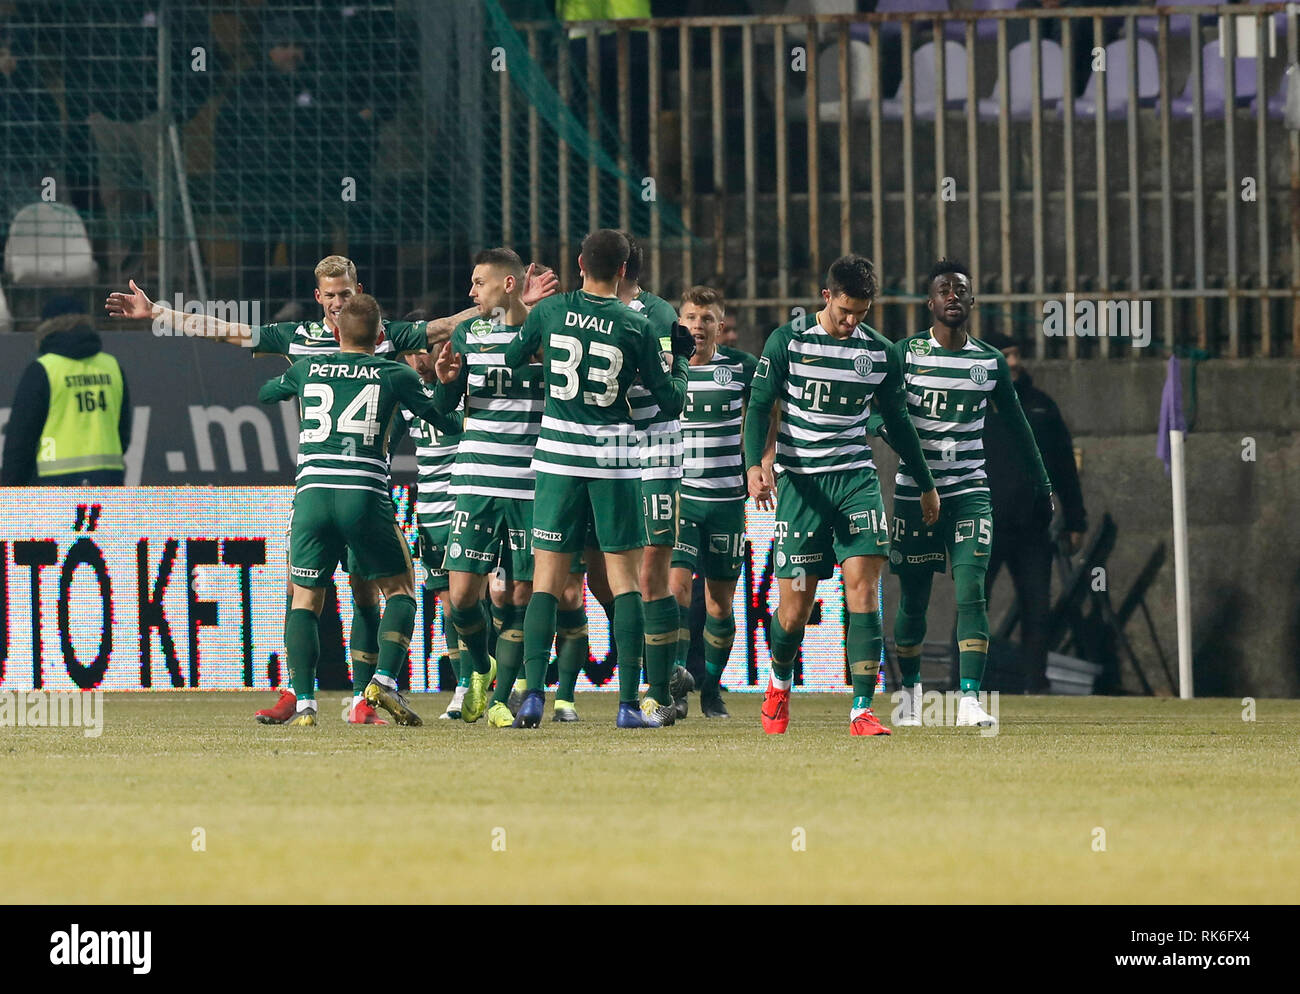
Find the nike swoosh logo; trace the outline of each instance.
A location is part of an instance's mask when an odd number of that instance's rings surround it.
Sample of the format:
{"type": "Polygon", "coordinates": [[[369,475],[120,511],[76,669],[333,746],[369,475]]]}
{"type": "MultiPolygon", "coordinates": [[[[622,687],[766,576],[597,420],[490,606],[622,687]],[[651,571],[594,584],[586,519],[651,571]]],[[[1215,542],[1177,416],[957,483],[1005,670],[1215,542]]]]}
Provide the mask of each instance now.
{"type": "Polygon", "coordinates": [[[923,374],[931,373],[937,371],[937,368],[919,368],[915,371],[918,375],[923,374]]]}
{"type": "Polygon", "coordinates": [[[810,363],[819,362],[822,357],[816,356],[804,356],[801,361],[806,363],[810,363]]]}
{"type": "Polygon", "coordinates": [[[669,531],[669,529],[658,529],[653,531],[653,534],[656,535],[667,534],[669,531]]]}

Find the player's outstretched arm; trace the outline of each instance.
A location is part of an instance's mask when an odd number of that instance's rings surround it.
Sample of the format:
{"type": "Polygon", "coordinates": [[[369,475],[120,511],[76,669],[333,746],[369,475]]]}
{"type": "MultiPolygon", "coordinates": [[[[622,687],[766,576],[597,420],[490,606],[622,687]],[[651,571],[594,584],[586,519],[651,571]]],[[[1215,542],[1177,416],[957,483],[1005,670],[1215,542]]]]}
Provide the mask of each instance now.
{"type": "Polygon", "coordinates": [[[111,292],[106,300],[105,308],[110,318],[142,320],[151,319],[155,324],[155,329],[168,336],[177,336],[194,333],[201,328],[203,337],[243,346],[251,346],[253,339],[252,327],[246,324],[224,321],[212,316],[182,313],[150,300],[134,281],[129,280],[130,293],[111,292]]]}
{"type": "Polygon", "coordinates": [[[259,402],[263,404],[272,404],[293,398],[298,396],[301,378],[300,365],[294,364],[280,376],[267,381],[260,389],[258,395],[259,402]]]}
{"type": "Polygon", "coordinates": [[[441,345],[449,340],[456,327],[463,321],[470,320],[479,316],[478,306],[471,306],[455,314],[445,317],[430,320],[426,324],[427,344],[430,349],[441,345]]]}

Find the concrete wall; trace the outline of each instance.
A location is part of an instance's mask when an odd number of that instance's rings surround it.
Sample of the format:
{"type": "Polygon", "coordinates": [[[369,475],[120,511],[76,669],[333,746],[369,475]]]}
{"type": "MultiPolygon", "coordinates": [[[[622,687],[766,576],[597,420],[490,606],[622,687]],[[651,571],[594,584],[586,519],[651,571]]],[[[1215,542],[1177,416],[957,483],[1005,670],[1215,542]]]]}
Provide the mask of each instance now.
{"type": "MultiPolygon", "coordinates": [[[[1293,519],[1293,501],[1300,492],[1300,362],[1276,360],[1207,361],[1198,365],[1195,422],[1187,440],[1187,486],[1195,693],[1199,696],[1300,696],[1300,533],[1293,519]],[[1255,460],[1243,460],[1243,442],[1254,438],[1255,460]]],[[[1165,542],[1170,554],[1147,598],[1158,637],[1175,676],[1177,657],[1170,483],[1155,452],[1159,405],[1166,364],[1152,361],[1096,360],[1087,362],[1045,361],[1030,365],[1036,384],[1057,400],[1081,454],[1081,478],[1091,528],[1109,511],[1118,526],[1116,546],[1108,561],[1108,583],[1116,607],[1157,543],[1165,542]]],[[[1140,615],[1125,629],[1156,693],[1177,692],[1164,679],[1140,615]]],[[[927,640],[946,639],[955,618],[951,582],[945,577],[936,582],[927,640]]],[[[995,626],[1012,599],[1010,579],[1003,572],[989,608],[995,626]]],[[[877,451],[888,505],[892,506],[893,452],[877,451]]],[[[886,586],[886,632],[891,635],[898,585],[891,577],[886,586]]],[[[1125,692],[1142,692],[1130,667],[1121,666],[1125,692]]],[[[1184,399],[1190,415],[1191,365],[1184,361],[1184,399]]]]}

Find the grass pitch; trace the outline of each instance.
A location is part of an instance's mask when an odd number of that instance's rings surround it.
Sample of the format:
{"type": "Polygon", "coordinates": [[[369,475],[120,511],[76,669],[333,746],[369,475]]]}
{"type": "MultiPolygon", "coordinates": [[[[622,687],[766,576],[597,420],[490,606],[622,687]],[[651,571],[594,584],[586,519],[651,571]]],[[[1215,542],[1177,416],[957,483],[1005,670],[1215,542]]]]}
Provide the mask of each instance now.
{"type": "MultiPolygon", "coordinates": [[[[274,701],[269,693],[106,694],[102,737],[85,738],[80,729],[0,728],[4,801],[0,808],[0,891],[8,902],[880,902],[1291,902],[1300,866],[1300,701],[1259,701],[1256,722],[1244,722],[1239,701],[1003,697],[997,737],[952,727],[897,729],[891,738],[853,739],[848,736],[848,697],[795,693],[788,735],[768,738],[758,724],[759,695],[729,694],[730,721],[704,720],[694,705],[689,720],[666,730],[617,732],[614,695],[579,695],[580,725],[552,724],[530,733],[436,720],[448,695],[414,696],[423,729],[342,725],[339,693],[321,699],[321,725],[307,729],[257,726],[251,712],[274,701]]],[[[877,708],[888,725],[888,698],[877,708]]]]}

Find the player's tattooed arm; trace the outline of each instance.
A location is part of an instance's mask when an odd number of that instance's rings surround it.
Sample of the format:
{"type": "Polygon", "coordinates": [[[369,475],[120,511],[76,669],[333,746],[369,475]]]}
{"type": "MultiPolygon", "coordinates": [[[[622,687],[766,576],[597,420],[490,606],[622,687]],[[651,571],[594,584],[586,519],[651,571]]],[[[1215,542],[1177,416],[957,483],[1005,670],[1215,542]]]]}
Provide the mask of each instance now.
{"type": "Polygon", "coordinates": [[[150,300],[134,281],[129,280],[130,293],[112,291],[106,300],[105,308],[110,318],[154,321],[154,330],[161,336],[193,335],[201,329],[202,337],[244,346],[253,345],[253,327],[242,323],[224,321],[209,315],[182,313],[150,300]]]}
{"type": "Polygon", "coordinates": [[[446,317],[434,319],[427,322],[426,329],[428,346],[432,349],[448,341],[454,330],[461,322],[479,317],[478,306],[472,306],[454,314],[446,317]]]}

